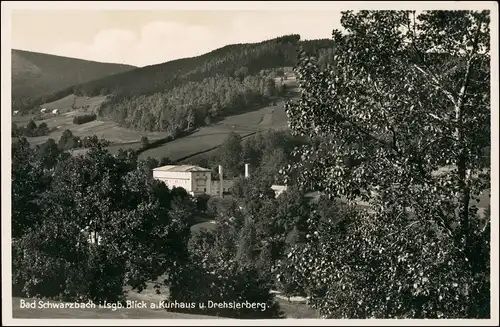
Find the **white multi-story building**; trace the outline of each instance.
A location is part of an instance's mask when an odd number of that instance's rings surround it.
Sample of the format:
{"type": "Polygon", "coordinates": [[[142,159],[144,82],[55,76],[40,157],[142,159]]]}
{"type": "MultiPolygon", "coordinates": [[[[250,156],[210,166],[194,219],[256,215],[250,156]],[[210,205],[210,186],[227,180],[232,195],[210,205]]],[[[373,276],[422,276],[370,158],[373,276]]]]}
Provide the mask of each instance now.
{"type": "Polygon", "coordinates": [[[153,169],[153,176],[155,179],[163,181],[169,188],[178,187],[183,187],[189,194],[196,195],[206,193],[211,194],[211,171],[212,170],[196,166],[188,165],[168,165],[153,169]]]}
{"type": "MultiPolygon", "coordinates": [[[[233,179],[224,179],[222,166],[219,166],[219,180],[212,180],[212,170],[192,165],[168,165],[166,166],[158,167],[153,169],[153,178],[163,181],[169,188],[178,187],[182,187],[189,193],[194,196],[204,194],[222,197],[229,194],[234,184],[235,180],[233,179]]],[[[245,176],[249,177],[249,165],[245,164],[245,176]]]]}

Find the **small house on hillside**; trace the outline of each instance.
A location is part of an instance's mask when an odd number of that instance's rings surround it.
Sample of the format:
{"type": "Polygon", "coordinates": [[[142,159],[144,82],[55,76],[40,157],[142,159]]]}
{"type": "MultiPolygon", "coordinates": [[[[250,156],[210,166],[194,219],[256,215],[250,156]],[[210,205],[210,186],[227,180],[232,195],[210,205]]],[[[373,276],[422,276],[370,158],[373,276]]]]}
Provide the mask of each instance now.
{"type": "Polygon", "coordinates": [[[15,111],[13,111],[13,115],[16,115],[20,112],[17,110],[15,111]]]}
{"type": "Polygon", "coordinates": [[[285,185],[272,185],[271,188],[275,193],[276,197],[277,197],[287,190],[289,188],[285,185]]]}
{"type": "Polygon", "coordinates": [[[45,108],[43,108],[39,111],[42,113],[46,113],[47,109],[45,108]]]}
{"type": "Polygon", "coordinates": [[[53,109],[52,112],[52,114],[59,114],[60,113],[59,109],[53,109]]]}

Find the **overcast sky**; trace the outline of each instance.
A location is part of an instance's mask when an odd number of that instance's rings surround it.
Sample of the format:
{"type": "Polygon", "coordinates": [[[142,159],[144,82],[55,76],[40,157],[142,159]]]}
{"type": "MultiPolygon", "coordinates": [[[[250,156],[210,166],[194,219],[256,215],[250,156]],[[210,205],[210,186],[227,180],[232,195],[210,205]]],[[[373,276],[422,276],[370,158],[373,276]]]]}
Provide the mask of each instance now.
{"type": "Polygon", "coordinates": [[[300,34],[302,39],[330,38],[333,29],[340,28],[340,10],[288,11],[164,11],[70,10],[13,10],[11,18],[12,34],[11,43],[13,48],[97,61],[129,64],[137,66],[144,66],[186,57],[197,56],[228,44],[256,42],[288,34],[300,34]]]}

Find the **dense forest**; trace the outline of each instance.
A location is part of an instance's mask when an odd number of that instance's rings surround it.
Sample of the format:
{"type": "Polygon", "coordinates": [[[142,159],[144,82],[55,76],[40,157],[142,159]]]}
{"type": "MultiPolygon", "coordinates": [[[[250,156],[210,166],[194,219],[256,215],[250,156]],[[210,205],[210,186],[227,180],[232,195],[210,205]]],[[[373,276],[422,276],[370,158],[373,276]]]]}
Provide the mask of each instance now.
{"type": "Polygon", "coordinates": [[[245,77],[242,81],[234,77],[218,76],[207,78],[200,82],[188,82],[184,85],[175,87],[168,91],[135,97],[122,97],[117,96],[106,102],[101,107],[99,113],[101,117],[108,117],[127,127],[149,131],[167,131],[175,135],[184,130],[189,130],[194,127],[207,124],[225,115],[234,114],[241,110],[256,105],[263,104],[273,96],[279,95],[283,89],[275,87],[274,80],[260,75],[245,77]]]}
{"type": "Polygon", "coordinates": [[[289,35],[258,43],[229,45],[200,56],[189,58],[180,59],[160,64],[149,66],[103,78],[95,81],[75,86],[70,90],[82,95],[93,96],[101,94],[127,94],[132,96],[152,94],[165,91],[190,81],[194,82],[219,75],[224,76],[244,76],[257,74],[262,70],[295,65],[299,46],[309,53],[315,53],[321,49],[333,47],[333,41],[327,39],[323,40],[299,41],[300,35],[289,35]]]}
{"type": "Polygon", "coordinates": [[[333,41],[326,40],[299,41],[300,35],[290,35],[258,43],[229,45],[197,57],[176,60],[161,64],[144,67],[64,89],[32,104],[38,105],[72,94],[89,96],[108,95],[108,100],[102,104],[98,114],[101,119],[110,119],[116,121],[124,126],[140,130],[153,131],[169,131],[174,135],[178,132],[206,124],[225,115],[233,114],[264,104],[283,93],[283,85],[275,85],[274,78],[282,73],[282,67],[290,67],[295,65],[299,46],[312,54],[333,48],[333,41]]]}

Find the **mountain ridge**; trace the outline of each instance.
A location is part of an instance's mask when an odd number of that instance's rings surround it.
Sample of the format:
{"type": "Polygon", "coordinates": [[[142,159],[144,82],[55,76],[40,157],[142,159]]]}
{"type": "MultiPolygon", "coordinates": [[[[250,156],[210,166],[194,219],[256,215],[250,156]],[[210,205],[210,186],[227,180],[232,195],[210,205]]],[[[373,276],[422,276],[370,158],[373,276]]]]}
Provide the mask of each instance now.
{"type": "Polygon", "coordinates": [[[71,59],[78,60],[91,63],[104,64],[126,66],[133,68],[133,69],[137,68],[141,68],[144,66],[135,66],[130,64],[114,62],[108,62],[96,60],[86,59],[74,57],[69,57],[64,55],[49,53],[41,52],[30,50],[14,48],[11,49],[12,52],[28,54],[37,55],[44,55],[58,58],[63,59],[71,59]]]}
{"type": "Polygon", "coordinates": [[[30,104],[35,99],[58,91],[76,84],[87,82],[120,72],[136,69],[137,67],[131,65],[107,63],[68,57],[18,49],[11,49],[12,95],[12,106],[14,111],[25,104],[30,104]]]}

